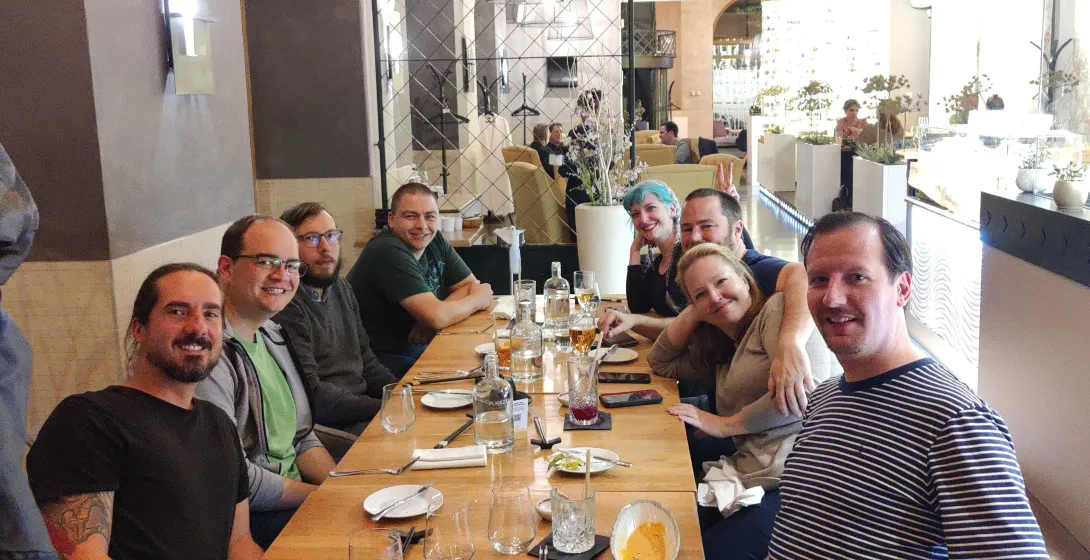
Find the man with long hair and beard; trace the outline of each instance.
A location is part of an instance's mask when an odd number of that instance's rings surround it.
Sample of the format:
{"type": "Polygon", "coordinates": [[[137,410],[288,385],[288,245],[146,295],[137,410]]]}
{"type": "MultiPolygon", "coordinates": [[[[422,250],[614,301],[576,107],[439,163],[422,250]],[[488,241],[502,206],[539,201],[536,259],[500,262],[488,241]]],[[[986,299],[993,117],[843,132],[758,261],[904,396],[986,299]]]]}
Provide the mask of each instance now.
{"type": "Polygon", "coordinates": [[[339,273],[342,263],[340,257],[342,231],[337,229],[335,221],[319,202],[306,202],[287,209],[280,218],[292,227],[299,244],[299,255],[308,270],[291,302],[273,320],[289,333],[314,397],[314,412],[317,423],[359,435],[380,409],[383,386],[396,382],[396,378],[376,357],[371,348],[368,335],[362,324],[359,307],[351,286],[339,273]]]}
{"type": "Polygon", "coordinates": [[[60,403],[47,420],[27,458],[28,477],[51,539],[61,558],[160,558],[165,559],[226,558],[233,560],[262,557],[250,534],[247,467],[232,420],[213,404],[194,398],[196,384],[208,377],[221,354],[223,337],[223,296],[213,272],[192,263],[162,265],[148,276],[137,293],[128,332],[130,343],[129,378],[123,385],[71,396],[60,403]]]}

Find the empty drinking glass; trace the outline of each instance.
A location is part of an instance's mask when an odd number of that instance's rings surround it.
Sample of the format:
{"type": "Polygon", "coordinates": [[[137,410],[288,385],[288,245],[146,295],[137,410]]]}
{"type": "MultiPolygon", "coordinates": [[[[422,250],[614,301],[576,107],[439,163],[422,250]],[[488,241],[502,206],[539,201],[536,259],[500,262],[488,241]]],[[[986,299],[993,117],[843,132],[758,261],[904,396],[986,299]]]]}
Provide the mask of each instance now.
{"type": "MultiPolygon", "coordinates": [[[[519,303],[526,301],[534,303],[532,309],[536,310],[536,280],[517,280],[514,285],[514,300],[516,312],[519,308],[519,303]]],[[[516,320],[521,320],[521,317],[516,317],[516,320]]],[[[535,317],[531,317],[531,321],[534,321],[535,317]]]]}
{"type": "Polygon", "coordinates": [[[595,492],[587,484],[562,484],[553,488],[551,494],[552,525],[553,533],[553,547],[561,553],[576,554],[588,551],[595,545],[595,492]]]}
{"type": "Polygon", "coordinates": [[[492,493],[488,528],[489,540],[497,551],[507,555],[522,554],[536,537],[536,518],[529,490],[526,485],[518,483],[507,483],[493,488],[492,493]]]}
{"type": "Polygon", "coordinates": [[[349,542],[349,560],[403,560],[403,553],[400,540],[392,530],[387,528],[364,530],[354,535],[349,542]]]}
{"type": "Polygon", "coordinates": [[[429,510],[426,522],[426,533],[424,539],[424,560],[472,560],[475,551],[470,530],[469,522],[468,505],[465,500],[453,499],[447,499],[445,504],[434,504],[429,510]]]}
{"type": "Polygon", "coordinates": [[[385,430],[391,433],[400,433],[408,430],[415,423],[415,404],[412,392],[412,387],[408,385],[400,386],[395,383],[384,386],[380,415],[382,424],[385,430]]]}
{"type": "Polygon", "coordinates": [[[569,401],[568,405],[571,421],[575,425],[586,426],[595,424],[598,420],[598,390],[596,366],[597,362],[594,357],[587,355],[578,355],[568,359],[568,393],[569,401]]]}

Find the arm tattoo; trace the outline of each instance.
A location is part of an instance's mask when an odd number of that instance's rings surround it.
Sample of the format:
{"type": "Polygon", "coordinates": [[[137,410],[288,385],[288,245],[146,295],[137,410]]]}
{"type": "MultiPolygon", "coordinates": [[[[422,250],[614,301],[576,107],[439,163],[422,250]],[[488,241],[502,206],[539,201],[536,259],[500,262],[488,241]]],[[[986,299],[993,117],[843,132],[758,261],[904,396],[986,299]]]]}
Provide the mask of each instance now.
{"type": "Polygon", "coordinates": [[[55,502],[41,506],[43,517],[53,543],[58,552],[65,558],[75,551],[76,547],[86,542],[94,535],[101,535],[108,544],[111,532],[114,492],[101,492],[97,493],[66,496],[55,502]]]}

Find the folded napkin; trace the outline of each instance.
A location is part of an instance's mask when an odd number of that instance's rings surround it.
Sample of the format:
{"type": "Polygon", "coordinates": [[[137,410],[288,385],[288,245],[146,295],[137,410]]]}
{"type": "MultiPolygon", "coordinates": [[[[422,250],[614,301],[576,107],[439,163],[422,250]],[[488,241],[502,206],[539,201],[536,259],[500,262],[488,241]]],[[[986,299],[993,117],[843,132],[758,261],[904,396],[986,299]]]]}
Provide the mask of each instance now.
{"type": "Polygon", "coordinates": [[[475,445],[475,446],[439,449],[414,449],[413,458],[420,457],[419,461],[412,465],[411,470],[419,470],[468,467],[479,467],[487,465],[487,455],[484,445],[475,445]]]}
{"type": "Polygon", "coordinates": [[[490,317],[494,319],[505,319],[509,320],[514,318],[516,314],[516,308],[513,296],[507,295],[509,296],[499,296],[497,299],[497,304],[494,309],[490,312],[490,317]]]}

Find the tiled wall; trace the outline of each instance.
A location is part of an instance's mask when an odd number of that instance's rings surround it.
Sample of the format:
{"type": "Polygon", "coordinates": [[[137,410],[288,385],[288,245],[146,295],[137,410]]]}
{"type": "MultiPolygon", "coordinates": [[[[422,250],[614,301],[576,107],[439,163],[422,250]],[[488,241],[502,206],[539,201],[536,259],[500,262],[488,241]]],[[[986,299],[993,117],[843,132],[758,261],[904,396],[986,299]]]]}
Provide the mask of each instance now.
{"type": "Polygon", "coordinates": [[[135,294],[146,275],[157,266],[170,262],[191,261],[213,268],[218,257],[220,240],[228,223],[110,261],[82,262],[25,262],[3,288],[3,306],[11,314],[32,344],[34,352],[33,375],[28,408],[27,430],[34,435],[53,409],[64,398],[72,394],[104,388],[123,379],[124,346],[123,341],[135,294]]]}
{"type": "Polygon", "coordinates": [[[289,207],[302,202],[315,201],[324,204],[338,225],[346,233],[342,242],[342,273],[347,273],[358,257],[360,250],[356,246],[361,246],[370,236],[374,228],[373,182],[371,178],[335,178],[331,179],[282,179],[257,181],[255,198],[258,213],[278,216],[289,207]]]}

